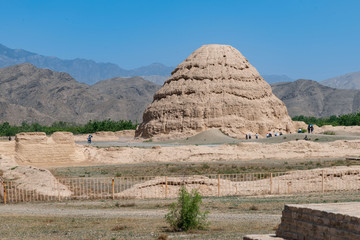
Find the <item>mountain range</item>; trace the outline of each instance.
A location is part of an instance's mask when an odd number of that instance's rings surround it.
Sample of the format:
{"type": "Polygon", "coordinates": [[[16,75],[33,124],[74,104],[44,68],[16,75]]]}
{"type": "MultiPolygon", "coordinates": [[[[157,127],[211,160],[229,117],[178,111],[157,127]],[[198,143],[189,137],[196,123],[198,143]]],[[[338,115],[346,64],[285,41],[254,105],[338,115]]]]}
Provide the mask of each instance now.
{"type": "MultiPolygon", "coordinates": [[[[55,57],[44,56],[39,54],[20,49],[12,49],[0,44],[0,68],[6,67],[23,63],[30,63],[39,68],[47,68],[55,71],[68,73],[79,82],[85,83],[91,85],[99,81],[116,77],[130,77],[139,76],[156,84],[161,85],[168,79],[174,67],[169,67],[160,63],[156,63],[130,70],[124,69],[113,63],[99,63],[92,60],[82,59],[78,58],[70,60],[65,60],[55,57]]],[[[334,88],[347,89],[360,89],[360,72],[354,72],[321,81],[321,84],[334,88]]],[[[269,75],[263,75],[263,78],[270,84],[282,82],[292,82],[295,80],[283,74],[273,74],[269,75]]]]}
{"type": "MultiPolygon", "coordinates": [[[[2,123],[6,121],[12,124],[20,124],[24,121],[29,122],[36,122],[47,125],[59,121],[79,123],[84,123],[90,120],[105,120],[103,119],[142,121],[142,115],[145,109],[153,101],[153,96],[160,86],[139,77],[123,78],[117,77],[97,82],[91,86],[78,82],[67,73],[38,68],[31,64],[25,63],[0,69],[0,119],[2,123]]],[[[335,89],[320,84],[314,81],[301,79],[293,82],[276,83],[271,85],[274,94],[286,104],[290,116],[302,115],[307,116],[325,117],[333,115],[338,115],[360,111],[360,90],[335,89]]]]}
{"type": "Polygon", "coordinates": [[[23,63],[30,63],[39,68],[45,68],[56,71],[69,73],[74,78],[81,83],[93,84],[101,80],[108,79],[115,77],[125,77],[142,76],[158,84],[162,84],[171,74],[174,67],[168,67],[160,63],[154,63],[147,66],[140,67],[132,70],[126,70],[113,63],[98,63],[92,60],[89,60],[77,58],[72,60],[65,60],[55,57],[44,56],[21,49],[12,49],[0,44],[0,68],[2,68],[23,63]]]}
{"type": "Polygon", "coordinates": [[[117,78],[101,81],[92,86],[83,83],[79,83],[68,74],[63,72],[57,72],[47,69],[40,69],[29,63],[25,63],[5,68],[0,69],[0,118],[2,123],[6,121],[12,124],[20,124],[24,121],[31,122],[37,122],[41,124],[50,124],[54,122],[61,121],[79,123],[84,123],[90,120],[102,120],[106,119],[119,120],[129,120],[142,122],[142,114],[145,109],[151,102],[154,94],[160,87],[160,86],[139,77],[127,78],[117,78]]]}
{"type": "Polygon", "coordinates": [[[288,110],[289,116],[300,116],[298,115],[321,117],[327,117],[333,115],[340,115],[360,111],[360,90],[337,89],[328,87],[320,84],[316,81],[300,79],[294,82],[278,83],[271,85],[273,93],[284,102],[288,110]]]}
{"type": "Polygon", "coordinates": [[[320,83],[326,86],[342,89],[360,89],[360,72],[353,72],[351,73],[350,73],[332,78],[321,81],[320,83]]]}

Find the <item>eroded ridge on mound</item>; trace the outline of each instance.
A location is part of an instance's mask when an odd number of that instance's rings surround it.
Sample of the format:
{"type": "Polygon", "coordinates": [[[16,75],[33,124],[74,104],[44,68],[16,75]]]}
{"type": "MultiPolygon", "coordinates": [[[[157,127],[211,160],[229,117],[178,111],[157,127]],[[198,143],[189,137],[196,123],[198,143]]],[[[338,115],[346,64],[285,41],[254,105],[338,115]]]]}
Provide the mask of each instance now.
{"type": "Polygon", "coordinates": [[[280,131],[285,132],[294,131],[292,123],[284,103],[272,94],[271,88],[260,75],[257,71],[240,52],[231,46],[221,45],[204,45],[193,53],[183,62],[176,67],[171,76],[154,96],[153,102],[145,111],[143,115],[143,122],[136,131],[136,136],[145,137],[150,137],[168,134],[177,135],[175,134],[191,135],[196,132],[211,128],[220,128],[231,136],[237,137],[249,132],[265,134],[269,131],[280,131]]]}

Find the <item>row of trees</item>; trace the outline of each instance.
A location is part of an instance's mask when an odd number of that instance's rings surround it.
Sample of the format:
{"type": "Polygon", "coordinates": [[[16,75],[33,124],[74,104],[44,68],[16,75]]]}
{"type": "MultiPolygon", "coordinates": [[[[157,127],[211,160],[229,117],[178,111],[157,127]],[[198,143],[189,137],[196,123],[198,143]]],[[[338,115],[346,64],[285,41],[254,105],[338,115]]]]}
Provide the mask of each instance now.
{"type": "Polygon", "coordinates": [[[47,134],[51,134],[57,131],[64,131],[71,132],[75,134],[81,134],[92,133],[100,131],[116,131],[125,130],[136,129],[137,123],[134,124],[130,121],[118,120],[120,121],[114,121],[107,119],[108,120],[101,121],[91,120],[87,123],[85,125],[81,125],[72,123],[62,122],[56,122],[49,126],[41,125],[38,123],[30,123],[24,122],[19,126],[11,125],[7,122],[0,124],[0,136],[13,136],[20,132],[44,132],[47,134]]]}
{"type": "Polygon", "coordinates": [[[319,118],[302,116],[296,116],[292,118],[292,120],[297,121],[303,121],[308,124],[315,124],[319,126],[327,125],[340,126],[351,126],[360,125],[360,113],[352,113],[348,114],[337,116],[334,115],[329,117],[319,118]]]}

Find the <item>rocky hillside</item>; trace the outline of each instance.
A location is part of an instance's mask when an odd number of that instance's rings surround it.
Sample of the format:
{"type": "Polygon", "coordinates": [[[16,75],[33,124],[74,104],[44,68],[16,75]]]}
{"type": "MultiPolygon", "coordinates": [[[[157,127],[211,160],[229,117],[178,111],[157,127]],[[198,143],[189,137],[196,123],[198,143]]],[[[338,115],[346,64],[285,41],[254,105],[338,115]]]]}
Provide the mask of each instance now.
{"type": "Polygon", "coordinates": [[[127,101],[127,109],[132,112],[135,116],[141,116],[138,118],[138,123],[142,121],[141,117],[144,111],[148,105],[152,102],[154,93],[159,90],[160,86],[139,77],[127,78],[123,78],[118,77],[110,79],[101,81],[91,86],[91,89],[95,90],[108,95],[115,98],[119,100],[127,101]]]}
{"type": "Polygon", "coordinates": [[[113,120],[124,120],[141,121],[142,112],[138,109],[144,109],[150,103],[149,96],[155,93],[157,85],[139,78],[125,79],[121,80],[128,83],[121,86],[123,93],[137,92],[136,95],[127,94],[125,98],[115,89],[120,88],[121,83],[115,86],[114,92],[119,93],[112,95],[100,85],[89,87],[91,86],[78,82],[67,73],[57,72],[47,69],[40,69],[29,63],[27,63],[0,69],[0,122],[8,121],[13,124],[21,124],[22,121],[33,122],[38,122],[42,124],[49,124],[55,121],[64,121],[69,122],[84,123],[90,120],[101,120],[110,118],[113,120]],[[133,85],[128,82],[132,81],[133,85]]]}
{"type": "Polygon", "coordinates": [[[360,89],[360,72],[352,72],[354,73],[350,73],[336,77],[321,81],[320,83],[326,86],[342,89],[360,89]]]}
{"type": "Polygon", "coordinates": [[[360,90],[353,90],[337,89],[328,87],[311,80],[305,80],[301,79],[294,82],[272,84],[272,90],[274,94],[284,102],[287,107],[290,116],[294,116],[301,115],[308,116],[325,117],[333,115],[339,115],[354,112],[358,112],[360,109],[360,90]]]}
{"type": "Polygon", "coordinates": [[[125,77],[140,76],[161,85],[170,75],[174,67],[168,67],[160,63],[156,63],[130,70],[126,70],[113,63],[98,63],[94,61],[85,59],[79,59],[65,60],[55,57],[44,56],[20,49],[12,49],[0,44],[0,68],[6,67],[18,64],[26,63],[30,63],[39,68],[47,68],[56,71],[68,73],[78,81],[83,83],[92,84],[101,80],[120,76],[125,77]]]}

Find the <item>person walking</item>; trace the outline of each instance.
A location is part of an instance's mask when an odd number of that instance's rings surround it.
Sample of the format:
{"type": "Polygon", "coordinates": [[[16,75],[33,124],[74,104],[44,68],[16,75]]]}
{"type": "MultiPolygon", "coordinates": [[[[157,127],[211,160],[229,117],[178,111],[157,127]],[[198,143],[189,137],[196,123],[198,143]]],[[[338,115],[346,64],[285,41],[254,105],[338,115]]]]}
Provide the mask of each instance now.
{"type": "Polygon", "coordinates": [[[251,139],[251,133],[250,131],[248,137],[249,135],[249,139],[251,139]]]}
{"type": "Polygon", "coordinates": [[[256,139],[258,139],[258,133],[256,133],[255,137],[256,135],[256,139]]]}

